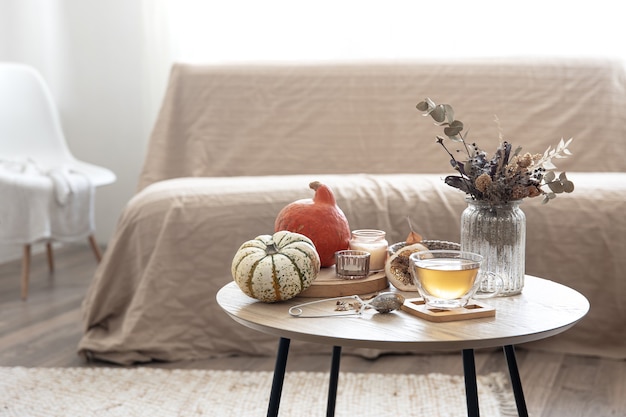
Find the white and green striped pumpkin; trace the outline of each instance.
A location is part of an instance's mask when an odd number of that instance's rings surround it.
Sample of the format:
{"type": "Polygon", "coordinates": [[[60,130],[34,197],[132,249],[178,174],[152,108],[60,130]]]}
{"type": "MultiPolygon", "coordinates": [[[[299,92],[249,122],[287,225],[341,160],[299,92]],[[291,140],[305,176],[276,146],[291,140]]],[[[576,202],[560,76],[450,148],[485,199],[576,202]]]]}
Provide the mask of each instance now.
{"type": "Polygon", "coordinates": [[[309,287],[320,271],[320,258],[312,241],[307,237],[301,234],[287,231],[279,231],[271,235],[261,235],[252,240],[243,243],[236,253],[233,260],[231,270],[233,278],[239,287],[246,295],[264,302],[274,302],[293,298],[309,287]]]}

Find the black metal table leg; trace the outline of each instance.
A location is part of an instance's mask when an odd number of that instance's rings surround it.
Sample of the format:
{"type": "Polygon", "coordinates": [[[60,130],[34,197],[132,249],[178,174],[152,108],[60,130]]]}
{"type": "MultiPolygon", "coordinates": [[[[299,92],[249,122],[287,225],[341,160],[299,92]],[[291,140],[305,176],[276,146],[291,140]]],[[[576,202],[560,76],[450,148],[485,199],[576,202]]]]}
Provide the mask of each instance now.
{"type": "Polygon", "coordinates": [[[284,338],[280,338],[274,372],[268,409],[267,416],[270,417],[277,417],[278,414],[284,379],[290,343],[290,339],[284,338]]]}
{"type": "Polygon", "coordinates": [[[341,346],[333,346],[332,358],[330,376],[328,396],[327,407],[327,417],[334,417],[336,401],[338,382],[340,366],[341,352],[342,349],[341,346]]]}
{"type": "Polygon", "coordinates": [[[463,361],[465,383],[466,395],[466,400],[468,412],[468,417],[479,417],[479,407],[476,375],[474,351],[473,349],[464,349],[462,353],[463,361]]]}
{"type": "Polygon", "coordinates": [[[510,378],[518,412],[519,417],[528,417],[528,413],[518,368],[517,363],[514,346],[512,345],[507,345],[503,347],[508,366],[510,378]]]}

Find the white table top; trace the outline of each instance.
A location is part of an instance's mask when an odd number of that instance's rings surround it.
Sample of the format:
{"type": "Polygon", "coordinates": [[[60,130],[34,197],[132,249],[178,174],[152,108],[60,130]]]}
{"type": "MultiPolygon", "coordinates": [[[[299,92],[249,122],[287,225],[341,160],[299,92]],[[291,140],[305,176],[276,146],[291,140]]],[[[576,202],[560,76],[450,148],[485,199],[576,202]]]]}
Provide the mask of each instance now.
{"type": "MultiPolygon", "coordinates": [[[[517,344],[546,338],[565,331],[586,315],[589,309],[589,303],[583,295],[572,289],[555,282],[527,275],[522,294],[509,297],[498,297],[482,301],[496,308],[496,316],[492,317],[441,323],[430,322],[403,311],[396,311],[386,314],[377,313],[372,309],[368,309],[360,316],[320,318],[299,318],[290,316],[288,311],[291,306],[315,300],[310,298],[296,298],[282,302],[270,304],[260,302],[247,296],[232,281],[217,292],[217,302],[234,320],[247,327],[269,334],[290,339],[334,345],[406,351],[423,351],[473,349],[517,344]]],[[[407,298],[416,298],[418,293],[400,292],[407,298]]]]}

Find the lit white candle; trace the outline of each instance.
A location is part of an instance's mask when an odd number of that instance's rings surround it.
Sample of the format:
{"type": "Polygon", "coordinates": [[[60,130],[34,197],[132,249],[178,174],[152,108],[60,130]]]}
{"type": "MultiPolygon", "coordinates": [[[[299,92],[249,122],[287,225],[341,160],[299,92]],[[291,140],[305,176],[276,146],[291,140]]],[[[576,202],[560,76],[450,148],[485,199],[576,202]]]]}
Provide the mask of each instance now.
{"type": "Polygon", "coordinates": [[[346,264],[345,266],[344,264],[342,269],[345,271],[360,271],[362,268],[360,266],[352,264],[346,264]]]}

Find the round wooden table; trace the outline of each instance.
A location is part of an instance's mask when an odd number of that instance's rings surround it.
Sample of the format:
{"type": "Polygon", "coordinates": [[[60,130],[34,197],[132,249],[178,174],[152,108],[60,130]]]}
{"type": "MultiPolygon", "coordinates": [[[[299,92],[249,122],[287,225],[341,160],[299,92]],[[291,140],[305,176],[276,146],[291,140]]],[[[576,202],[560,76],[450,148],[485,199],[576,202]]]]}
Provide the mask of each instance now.
{"type": "MultiPolygon", "coordinates": [[[[294,317],[289,314],[289,307],[309,302],[315,299],[297,297],[288,301],[271,304],[260,302],[247,296],[232,282],[223,287],[217,294],[217,302],[232,319],[245,326],[278,337],[279,341],[276,365],[267,416],[277,416],[289,347],[290,339],[333,345],[333,349],[327,415],[333,416],[338,381],[341,347],[346,346],[403,351],[440,351],[461,350],[463,357],[468,412],[469,416],[479,416],[474,355],[474,348],[503,347],[508,366],[519,415],[528,416],[515,356],[514,345],[550,337],[568,329],[585,316],[589,309],[589,303],[585,297],[573,289],[551,281],[527,275],[522,293],[511,297],[500,297],[484,300],[496,310],[495,316],[448,322],[432,322],[400,310],[385,314],[376,313],[374,309],[367,309],[361,315],[311,318],[294,317]]],[[[326,304],[311,305],[319,313],[338,314],[326,304]]],[[[416,297],[416,293],[399,292],[407,298],[416,297]]]]}

